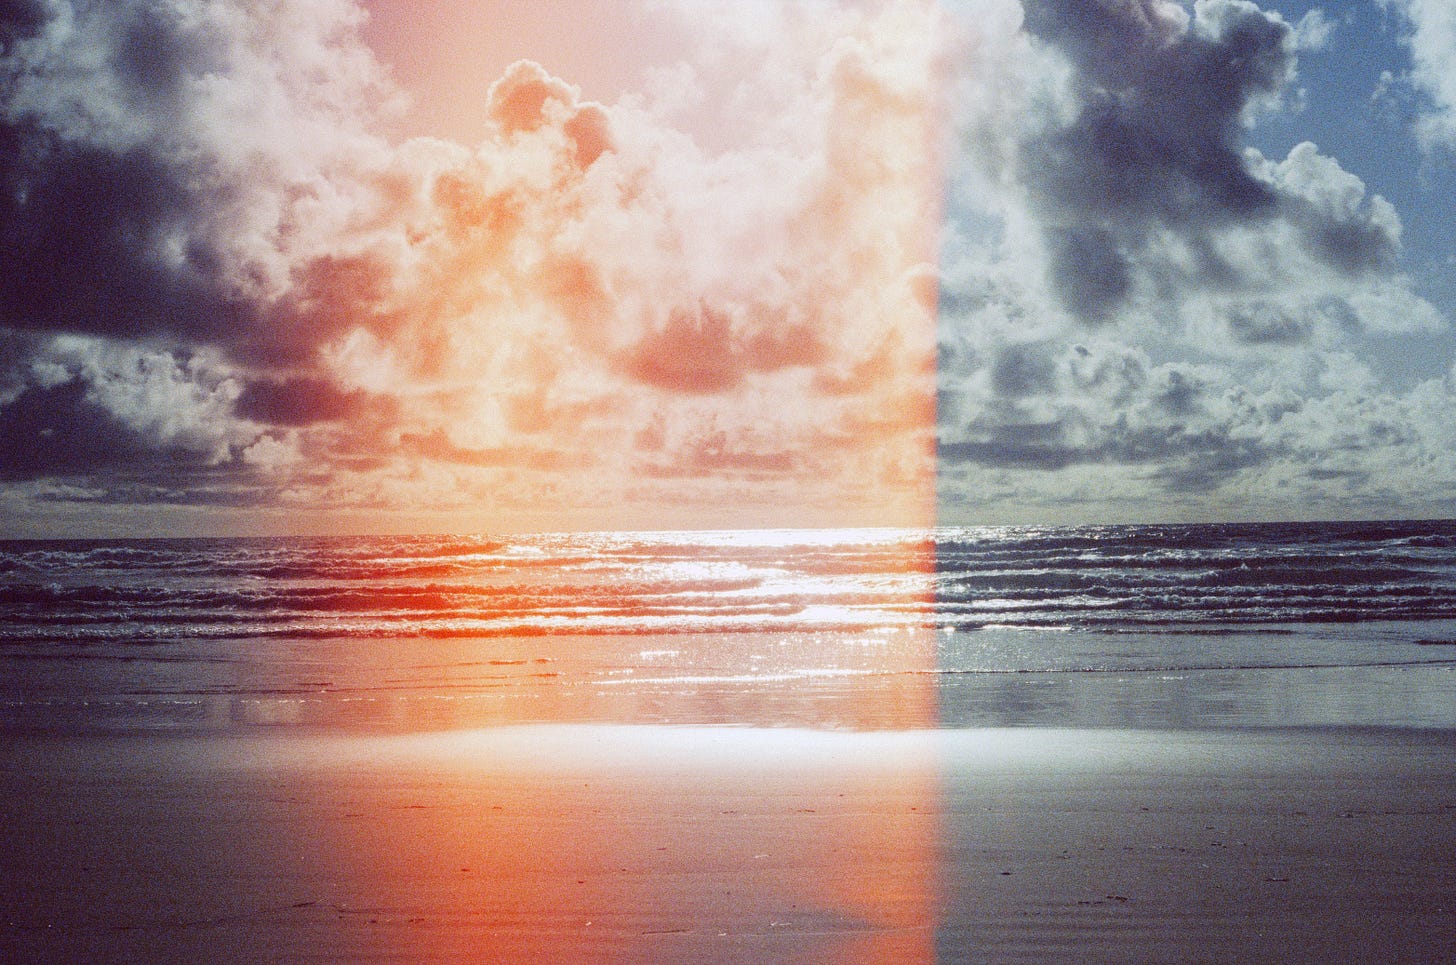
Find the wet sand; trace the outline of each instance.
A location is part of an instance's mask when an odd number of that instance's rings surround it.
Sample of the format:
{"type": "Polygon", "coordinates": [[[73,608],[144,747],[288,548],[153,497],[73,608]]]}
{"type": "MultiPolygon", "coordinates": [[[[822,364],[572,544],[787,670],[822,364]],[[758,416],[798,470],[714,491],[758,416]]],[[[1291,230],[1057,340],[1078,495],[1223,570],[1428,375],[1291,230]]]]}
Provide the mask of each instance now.
{"type": "Polygon", "coordinates": [[[1,960],[72,961],[1187,962],[1433,962],[1456,959],[1456,743],[1451,732],[1343,729],[1180,731],[1021,728],[860,733],[764,728],[566,725],[463,729],[400,735],[249,729],[198,735],[9,733],[0,753],[1,960]]]}

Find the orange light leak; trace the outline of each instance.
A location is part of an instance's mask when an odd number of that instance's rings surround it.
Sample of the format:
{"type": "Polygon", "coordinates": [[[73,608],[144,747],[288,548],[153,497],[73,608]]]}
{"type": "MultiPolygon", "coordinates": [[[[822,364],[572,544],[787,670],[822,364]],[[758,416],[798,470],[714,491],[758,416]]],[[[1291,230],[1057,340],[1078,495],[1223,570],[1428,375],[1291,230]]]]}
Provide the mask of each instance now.
{"type": "MultiPolygon", "coordinates": [[[[423,960],[933,962],[939,903],[940,771],[926,732],[936,724],[933,630],[906,625],[887,632],[844,629],[791,635],[711,633],[402,641],[412,660],[356,665],[333,682],[356,695],[355,707],[392,692],[381,713],[340,722],[372,733],[290,738],[262,756],[270,801],[281,782],[298,805],[287,808],[287,866],[249,872],[327,882],[328,901],[300,914],[311,930],[289,932],[282,942],[322,936],[339,955],[423,960]],[[504,679],[541,651],[560,654],[546,679],[481,682],[481,662],[500,661],[504,679]],[[661,684],[643,679],[644,651],[672,649],[676,668],[661,684]],[[848,653],[859,663],[840,676],[796,678],[794,668],[824,668],[848,653]],[[704,721],[720,726],[639,722],[704,721]],[[458,669],[441,679],[441,661],[458,669]]],[[[902,548],[898,576],[924,577],[930,545],[922,540],[902,548]]],[[[287,943],[273,951],[285,956],[304,950],[287,943]]]]}
{"type": "MultiPolygon", "coordinates": [[[[611,493],[624,514],[688,525],[897,525],[927,531],[934,525],[935,339],[942,132],[933,80],[934,3],[893,3],[817,52],[822,130],[816,172],[793,187],[802,207],[774,212],[750,194],[773,186],[719,162],[701,204],[675,197],[640,164],[677,148],[642,135],[643,117],[593,103],[569,86],[568,67],[515,64],[491,91],[496,155],[417,148],[439,171],[431,190],[441,215],[417,230],[422,303],[456,315],[448,340],[435,331],[438,312],[399,313],[411,345],[438,348],[423,362],[396,352],[386,360],[407,378],[412,364],[440,384],[465,385],[467,374],[492,371],[494,381],[433,398],[407,441],[415,458],[466,474],[534,444],[542,456],[520,472],[556,473],[556,498],[580,507],[611,493]],[[545,157],[548,146],[563,153],[541,177],[541,197],[488,192],[518,158],[545,157]],[[539,325],[532,351],[498,352],[503,317],[539,325]],[[661,209],[669,219],[647,257],[635,257],[644,212],[661,209]],[[459,298],[510,296],[484,311],[449,303],[459,298]],[[529,279],[513,277],[525,251],[538,260],[529,279]],[[714,244],[681,231],[713,224],[714,244]],[[803,261],[764,267],[780,250],[803,261]],[[465,413],[495,414],[471,429],[465,413]]],[[[877,572],[901,581],[905,618],[888,632],[854,627],[854,602],[815,603],[816,581],[799,586],[804,608],[826,607],[825,630],[754,638],[697,632],[673,652],[705,651],[715,671],[659,685],[644,681],[642,634],[558,640],[556,677],[529,685],[516,704],[487,701],[490,727],[423,736],[359,738],[362,757],[337,749],[308,763],[318,806],[300,817],[301,837],[341,890],[327,932],[349,953],[480,960],[705,960],[934,962],[940,777],[933,756],[905,734],[937,727],[932,539],[903,542],[877,572]],[[590,674],[615,660],[628,684],[590,674]],[[843,677],[799,678],[802,669],[844,668],[843,677]],[[796,729],[822,717],[849,733],[796,729]],[[755,725],[722,729],[670,726],[681,721],[755,725]],[[620,727],[647,719],[669,727],[620,727]]],[[[364,385],[366,370],[345,344],[334,357],[339,371],[364,385]]],[[[509,659],[509,642],[476,640],[477,662],[509,659]]],[[[759,564],[774,548],[771,536],[742,549],[759,564]]],[[[712,562],[732,564],[735,540],[723,536],[712,562]]],[[[451,698],[471,694],[469,680],[454,680],[451,698]]]]}
{"type": "Polygon", "coordinates": [[[253,455],[290,500],[322,507],[298,526],[354,525],[373,507],[388,531],[503,532],[792,527],[927,526],[933,523],[937,256],[941,194],[937,6],[925,0],[803,5],[716,0],[640,5],[584,0],[536,14],[534,5],[491,4],[496,20],[467,4],[402,5],[380,1],[371,39],[399,76],[426,85],[412,91],[422,117],[475,118],[474,141],[448,139],[467,124],[441,119],[439,134],[377,144],[378,164],[358,190],[370,212],[341,218],[352,258],[323,261],[309,269],[310,306],[338,304],[320,333],[317,376],[360,405],[337,425],[313,425],[280,435],[253,455]],[[410,43],[438,38],[460,54],[459,37],[488,30],[490,54],[472,66],[432,64],[410,43]],[[619,65],[641,51],[651,70],[614,74],[583,51],[582,36],[610,44],[628,27],[635,41],[609,58],[619,65]],[[603,30],[532,48],[569,9],[603,30]],[[513,10],[523,21],[521,46],[505,49],[513,10]]]}
{"type": "Polygon", "coordinates": [[[253,754],[252,765],[265,764],[259,792],[275,802],[280,778],[297,796],[277,842],[278,867],[248,867],[245,879],[281,879],[286,890],[311,893],[317,901],[293,913],[293,928],[269,931],[269,955],[296,956],[321,941],[339,958],[465,961],[655,961],[932,962],[936,921],[937,767],[923,735],[829,733],[782,729],[622,728],[590,726],[454,732],[398,738],[324,738],[253,754]]]}

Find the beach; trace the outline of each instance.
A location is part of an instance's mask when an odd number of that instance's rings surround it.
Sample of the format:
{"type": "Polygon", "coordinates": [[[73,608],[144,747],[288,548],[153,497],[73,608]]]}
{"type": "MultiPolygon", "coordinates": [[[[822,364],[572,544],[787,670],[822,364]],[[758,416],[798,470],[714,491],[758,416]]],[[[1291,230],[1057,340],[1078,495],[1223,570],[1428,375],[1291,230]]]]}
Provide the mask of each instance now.
{"type": "Polygon", "coordinates": [[[0,750],[0,792],[7,802],[0,865],[5,880],[3,958],[15,961],[236,961],[1049,962],[1439,962],[1456,955],[1456,743],[1448,732],[1342,729],[1182,731],[1008,728],[860,733],[769,728],[548,725],[397,734],[273,733],[20,736],[0,750]]]}
{"type": "Polygon", "coordinates": [[[1429,963],[1456,957],[1456,523],[1325,527],[797,532],[293,540],[0,543],[0,801],[0,960],[30,962],[786,962],[1429,963]]]}

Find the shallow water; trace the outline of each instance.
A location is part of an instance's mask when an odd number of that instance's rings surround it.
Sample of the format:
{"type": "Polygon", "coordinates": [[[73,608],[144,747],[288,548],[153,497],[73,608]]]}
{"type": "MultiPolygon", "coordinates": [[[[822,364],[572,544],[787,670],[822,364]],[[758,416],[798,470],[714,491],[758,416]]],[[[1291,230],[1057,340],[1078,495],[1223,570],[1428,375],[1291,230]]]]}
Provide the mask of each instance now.
{"type": "Polygon", "coordinates": [[[867,730],[978,726],[1456,726],[1456,522],[1235,526],[793,531],[460,537],[0,542],[0,726],[25,729],[213,729],[293,725],[391,730],[568,721],[823,727],[867,730]]]}

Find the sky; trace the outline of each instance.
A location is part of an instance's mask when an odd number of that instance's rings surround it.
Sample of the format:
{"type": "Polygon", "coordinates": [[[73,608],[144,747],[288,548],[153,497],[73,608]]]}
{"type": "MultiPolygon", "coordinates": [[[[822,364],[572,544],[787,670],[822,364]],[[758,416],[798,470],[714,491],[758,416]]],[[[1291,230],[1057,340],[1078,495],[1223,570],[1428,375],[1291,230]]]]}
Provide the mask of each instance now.
{"type": "Polygon", "coordinates": [[[1325,519],[1456,516],[1456,8],[1445,0],[943,0],[562,0],[549,4],[383,0],[2,0],[0,33],[0,536],[71,536],[1325,519]]]}

